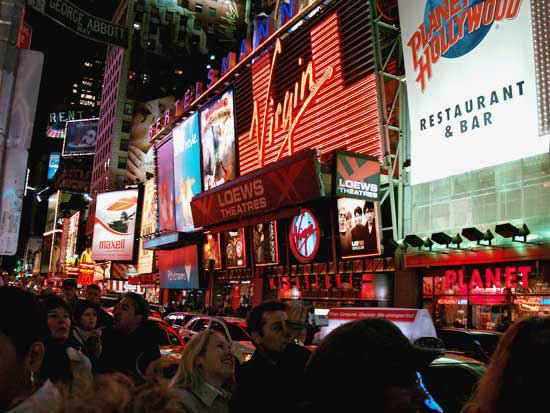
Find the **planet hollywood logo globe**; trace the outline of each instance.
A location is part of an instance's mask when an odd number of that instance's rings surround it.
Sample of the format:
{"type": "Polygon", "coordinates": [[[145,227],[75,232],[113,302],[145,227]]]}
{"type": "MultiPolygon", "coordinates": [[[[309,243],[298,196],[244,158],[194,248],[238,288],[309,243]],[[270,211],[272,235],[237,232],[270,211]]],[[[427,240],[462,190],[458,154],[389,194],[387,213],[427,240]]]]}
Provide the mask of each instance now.
{"type": "MultiPolygon", "coordinates": [[[[487,25],[481,24],[478,29],[469,33],[467,27],[464,29],[464,37],[451,47],[441,56],[447,58],[456,58],[461,57],[467,54],[477,47],[482,42],[489,32],[495,20],[491,19],[491,23],[487,25]]],[[[430,21],[429,16],[436,10],[438,6],[446,7],[446,0],[427,0],[424,15],[424,23],[426,28],[430,28],[430,21]]],[[[478,4],[487,2],[484,0],[462,0],[458,5],[463,6],[465,2],[468,2],[468,7],[466,7],[456,15],[462,17],[463,13],[468,13],[467,9],[472,9],[478,4]]],[[[459,29],[456,17],[453,24],[454,33],[458,33],[459,29]]],[[[442,16],[442,27],[447,27],[448,21],[442,16]]],[[[448,42],[450,35],[448,30],[445,30],[448,42]]],[[[436,30],[441,33],[441,29],[436,30]]]]}

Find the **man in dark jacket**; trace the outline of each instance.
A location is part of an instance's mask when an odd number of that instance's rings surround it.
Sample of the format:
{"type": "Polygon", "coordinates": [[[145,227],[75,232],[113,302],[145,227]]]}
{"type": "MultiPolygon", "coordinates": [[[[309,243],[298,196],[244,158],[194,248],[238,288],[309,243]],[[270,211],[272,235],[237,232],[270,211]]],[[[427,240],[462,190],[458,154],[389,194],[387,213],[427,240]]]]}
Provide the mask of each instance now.
{"type": "Polygon", "coordinates": [[[149,315],[149,305],[141,295],[134,293],[127,293],[114,309],[114,323],[112,328],[107,328],[103,334],[102,371],[118,371],[129,375],[138,380],[144,375],[148,363],[159,358],[160,354],[158,342],[158,327],[152,323],[146,323],[149,315]]]}
{"type": "Polygon", "coordinates": [[[243,413],[263,411],[262,413],[288,412],[303,399],[304,375],[304,368],[310,355],[308,350],[291,342],[289,333],[287,329],[287,305],[278,301],[267,301],[252,309],[247,320],[247,327],[253,341],[256,346],[256,350],[251,359],[239,369],[237,379],[237,386],[233,399],[232,411],[243,413]]]}

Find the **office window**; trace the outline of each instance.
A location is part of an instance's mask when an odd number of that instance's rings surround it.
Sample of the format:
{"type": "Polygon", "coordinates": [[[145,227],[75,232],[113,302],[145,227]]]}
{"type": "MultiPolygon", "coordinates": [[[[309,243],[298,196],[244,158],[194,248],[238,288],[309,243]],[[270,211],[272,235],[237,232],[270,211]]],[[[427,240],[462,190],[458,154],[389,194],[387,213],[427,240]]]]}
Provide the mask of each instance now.
{"type": "Polygon", "coordinates": [[[127,139],[121,139],[120,148],[121,151],[128,151],[129,144],[129,140],[127,139]]]}
{"type": "Polygon", "coordinates": [[[207,28],[208,33],[210,34],[214,33],[214,29],[215,27],[213,23],[208,23],[207,28]]]}
{"type": "Polygon", "coordinates": [[[131,122],[129,121],[124,120],[122,123],[122,132],[126,133],[130,133],[131,129],[131,122]]]}
{"type": "Polygon", "coordinates": [[[158,32],[158,25],[154,23],[150,23],[149,26],[149,33],[152,34],[157,34],[158,32]]]}
{"type": "Polygon", "coordinates": [[[211,7],[209,9],[209,15],[212,16],[216,16],[216,9],[211,7]]]}
{"type": "Polygon", "coordinates": [[[119,158],[117,167],[119,168],[117,169],[126,169],[127,159],[123,158],[119,158]]]}
{"type": "Polygon", "coordinates": [[[203,5],[199,3],[196,3],[195,7],[195,11],[198,13],[201,13],[203,9],[203,5]]]}

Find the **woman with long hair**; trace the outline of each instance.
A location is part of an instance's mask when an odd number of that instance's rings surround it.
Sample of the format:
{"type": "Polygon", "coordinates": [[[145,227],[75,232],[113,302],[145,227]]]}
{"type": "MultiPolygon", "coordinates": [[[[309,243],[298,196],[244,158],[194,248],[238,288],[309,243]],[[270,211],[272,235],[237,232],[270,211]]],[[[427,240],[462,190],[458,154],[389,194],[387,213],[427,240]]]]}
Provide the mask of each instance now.
{"type": "Polygon", "coordinates": [[[101,329],[97,328],[98,320],[98,314],[100,309],[97,304],[87,300],[79,300],[74,309],[74,323],[72,331],[72,336],[76,342],[80,345],[81,351],[89,358],[92,363],[93,372],[97,370],[98,361],[101,355],[102,348],[101,341],[101,329]]]}
{"type": "Polygon", "coordinates": [[[186,410],[190,413],[201,413],[214,412],[218,413],[229,412],[229,405],[231,394],[228,390],[234,381],[235,358],[231,350],[231,345],[223,335],[213,330],[205,330],[196,336],[185,346],[177,372],[169,386],[171,394],[181,401],[186,410]]]}
{"type": "Polygon", "coordinates": [[[513,323],[501,338],[491,360],[487,370],[480,380],[471,400],[462,411],[469,413],[529,413],[540,412],[548,410],[547,387],[545,380],[540,379],[550,371],[550,318],[531,317],[513,323]]]}
{"type": "Polygon", "coordinates": [[[41,311],[42,337],[45,348],[45,356],[40,375],[43,380],[49,379],[71,397],[80,397],[86,394],[91,388],[92,384],[91,361],[80,350],[80,346],[71,335],[71,327],[72,323],[70,309],[65,301],[59,297],[53,296],[43,301],[41,311]]]}

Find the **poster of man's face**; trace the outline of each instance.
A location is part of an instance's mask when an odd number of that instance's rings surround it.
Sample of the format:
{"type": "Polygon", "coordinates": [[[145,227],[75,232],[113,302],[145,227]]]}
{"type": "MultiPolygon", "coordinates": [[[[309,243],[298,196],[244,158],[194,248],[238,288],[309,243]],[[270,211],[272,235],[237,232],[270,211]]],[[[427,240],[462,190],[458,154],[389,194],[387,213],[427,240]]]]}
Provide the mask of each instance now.
{"type": "Polygon", "coordinates": [[[174,96],[168,96],[156,99],[145,102],[135,102],[131,125],[130,138],[128,146],[128,157],[126,169],[126,181],[129,183],[135,183],[144,182],[153,176],[155,168],[154,163],[153,150],[148,136],[150,127],[157,122],[158,119],[164,117],[169,110],[173,110],[176,100],[174,96]]]}
{"type": "Polygon", "coordinates": [[[377,214],[377,206],[375,202],[349,198],[341,198],[337,200],[338,216],[338,227],[340,246],[340,256],[343,258],[349,258],[361,256],[377,255],[380,254],[380,248],[378,223],[377,214]]]}
{"type": "Polygon", "coordinates": [[[279,260],[278,254],[276,221],[256,224],[253,228],[253,244],[254,246],[253,251],[256,265],[265,265],[278,264],[279,260]]]}
{"type": "Polygon", "coordinates": [[[236,159],[235,122],[233,108],[233,90],[228,90],[219,100],[202,111],[200,116],[203,163],[203,172],[204,190],[208,190],[235,178],[236,176],[236,159]]]}
{"type": "Polygon", "coordinates": [[[98,122],[99,121],[96,117],[95,119],[90,119],[74,121],[68,121],[66,124],[65,140],[63,150],[63,155],[66,156],[91,155],[95,153],[98,122]]]}
{"type": "Polygon", "coordinates": [[[239,229],[227,231],[223,233],[224,245],[225,250],[226,266],[228,268],[237,268],[246,266],[246,256],[245,243],[244,228],[239,229]]]}

